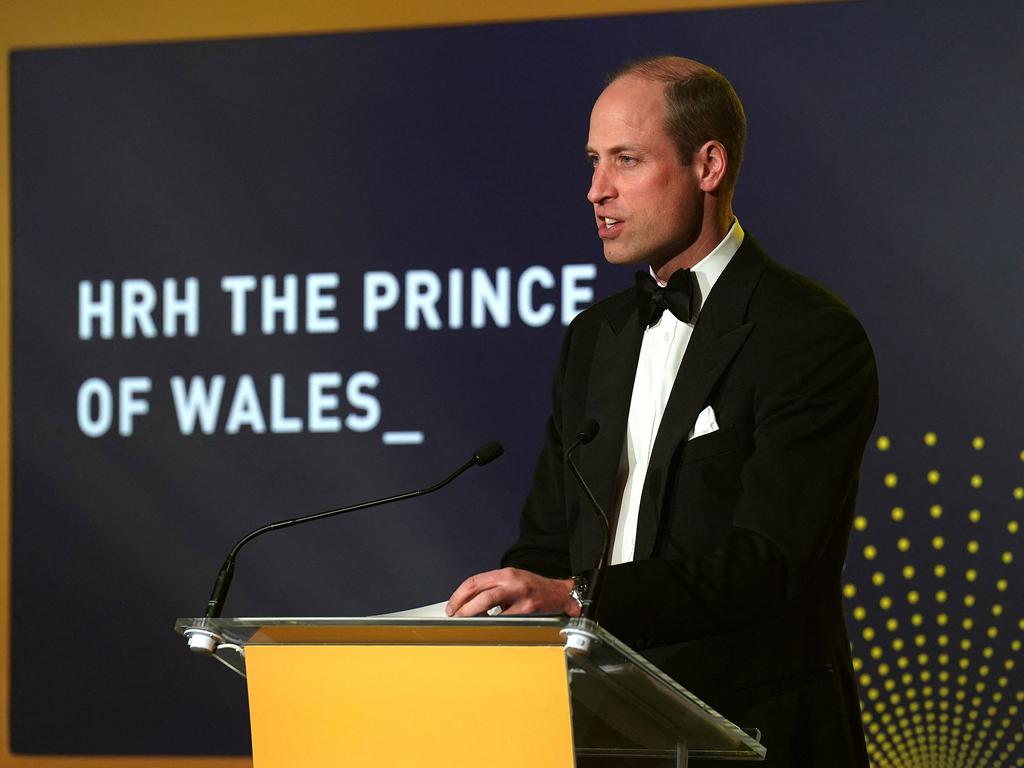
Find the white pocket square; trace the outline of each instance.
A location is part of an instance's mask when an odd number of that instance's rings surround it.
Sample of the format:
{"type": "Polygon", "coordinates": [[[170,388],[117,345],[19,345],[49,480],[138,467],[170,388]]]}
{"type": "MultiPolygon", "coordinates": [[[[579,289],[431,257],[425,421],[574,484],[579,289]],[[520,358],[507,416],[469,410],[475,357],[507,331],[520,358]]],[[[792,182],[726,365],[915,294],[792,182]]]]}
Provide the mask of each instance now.
{"type": "Polygon", "coordinates": [[[712,406],[707,406],[697,416],[695,423],[688,436],[688,441],[713,432],[719,429],[712,406]]]}

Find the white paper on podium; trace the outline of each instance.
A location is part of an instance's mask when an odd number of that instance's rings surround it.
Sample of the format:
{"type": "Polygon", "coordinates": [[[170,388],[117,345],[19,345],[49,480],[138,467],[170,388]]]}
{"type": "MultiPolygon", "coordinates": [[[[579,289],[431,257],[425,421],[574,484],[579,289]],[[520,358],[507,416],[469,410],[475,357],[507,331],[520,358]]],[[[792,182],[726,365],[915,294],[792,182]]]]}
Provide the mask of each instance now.
{"type": "Polygon", "coordinates": [[[448,601],[443,601],[437,603],[396,612],[382,614],[381,617],[428,618],[448,618],[445,612],[445,607],[448,601]]]}
{"type": "MultiPolygon", "coordinates": [[[[453,617],[448,617],[445,611],[446,601],[396,612],[383,614],[379,617],[410,618],[434,618],[447,619],[453,617]]],[[[494,616],[501,613],[501,606],[496,606],[487,612],[487,615],[494,616]]]]}

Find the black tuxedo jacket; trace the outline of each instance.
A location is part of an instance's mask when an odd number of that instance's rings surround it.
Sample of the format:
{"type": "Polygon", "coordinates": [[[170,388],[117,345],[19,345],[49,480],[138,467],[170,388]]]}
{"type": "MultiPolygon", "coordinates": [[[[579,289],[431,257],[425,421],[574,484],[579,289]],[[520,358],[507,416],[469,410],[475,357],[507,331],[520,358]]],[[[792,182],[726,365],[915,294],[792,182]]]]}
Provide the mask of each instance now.
{"type": "MultiPolygon", "coordinates": [[[[634,561],[606,569],[597,617],[605,628],[639,650],[724,715],[743,726],[761,728],[770,766],[867,766],[841,598],[841,574],[853,515],[859,465],[877,411],[877,380],[873,354],[860,324],[839,298],[767,258],[748,234],[703,304],[659,427],[643,489],[634,561]],[[687,440],[699,411],[713,407],[719,430],[687,440]]],[[[630,398],[643,331],[631,289],[599,302],[572,321],[564,340],[544,446],[522,516],[519,538],[502,562],[556,578],[584,572],[596,564],[602,543],[599,525],[564,468],[563,454],[582,422],[591,417],[601,425],[596,439],[580,450],[578,466],[604,509],[613,516],[630,398]]]]}

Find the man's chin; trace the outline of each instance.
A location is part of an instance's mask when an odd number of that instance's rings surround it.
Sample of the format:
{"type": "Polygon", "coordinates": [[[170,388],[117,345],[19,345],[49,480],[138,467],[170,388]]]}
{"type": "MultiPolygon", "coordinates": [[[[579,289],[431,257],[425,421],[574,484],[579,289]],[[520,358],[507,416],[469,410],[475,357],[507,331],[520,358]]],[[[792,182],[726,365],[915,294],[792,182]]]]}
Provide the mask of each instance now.
{"type": "Polygon", "coordinates": [[[605,244],[604,251],[604,256],[607,263],[617,266],[628,266],[643,265],[647,264],[647,260],[640,254],[618,247],[613,244],[605,244]]]}

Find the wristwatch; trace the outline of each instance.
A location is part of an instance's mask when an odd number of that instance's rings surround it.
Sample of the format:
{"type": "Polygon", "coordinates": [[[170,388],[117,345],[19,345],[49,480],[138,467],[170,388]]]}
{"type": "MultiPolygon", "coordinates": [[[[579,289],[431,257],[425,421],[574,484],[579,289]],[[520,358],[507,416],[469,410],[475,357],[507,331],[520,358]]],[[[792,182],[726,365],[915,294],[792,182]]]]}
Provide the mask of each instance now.
{"type": "Polygon", "coordinates": [[[573,586],[569,596],[576,601],[580,608],[581,612],[583,611],[585,602],[588,602],[589,578],[585,575],[581,574],[572,576],[573,586]]]}

